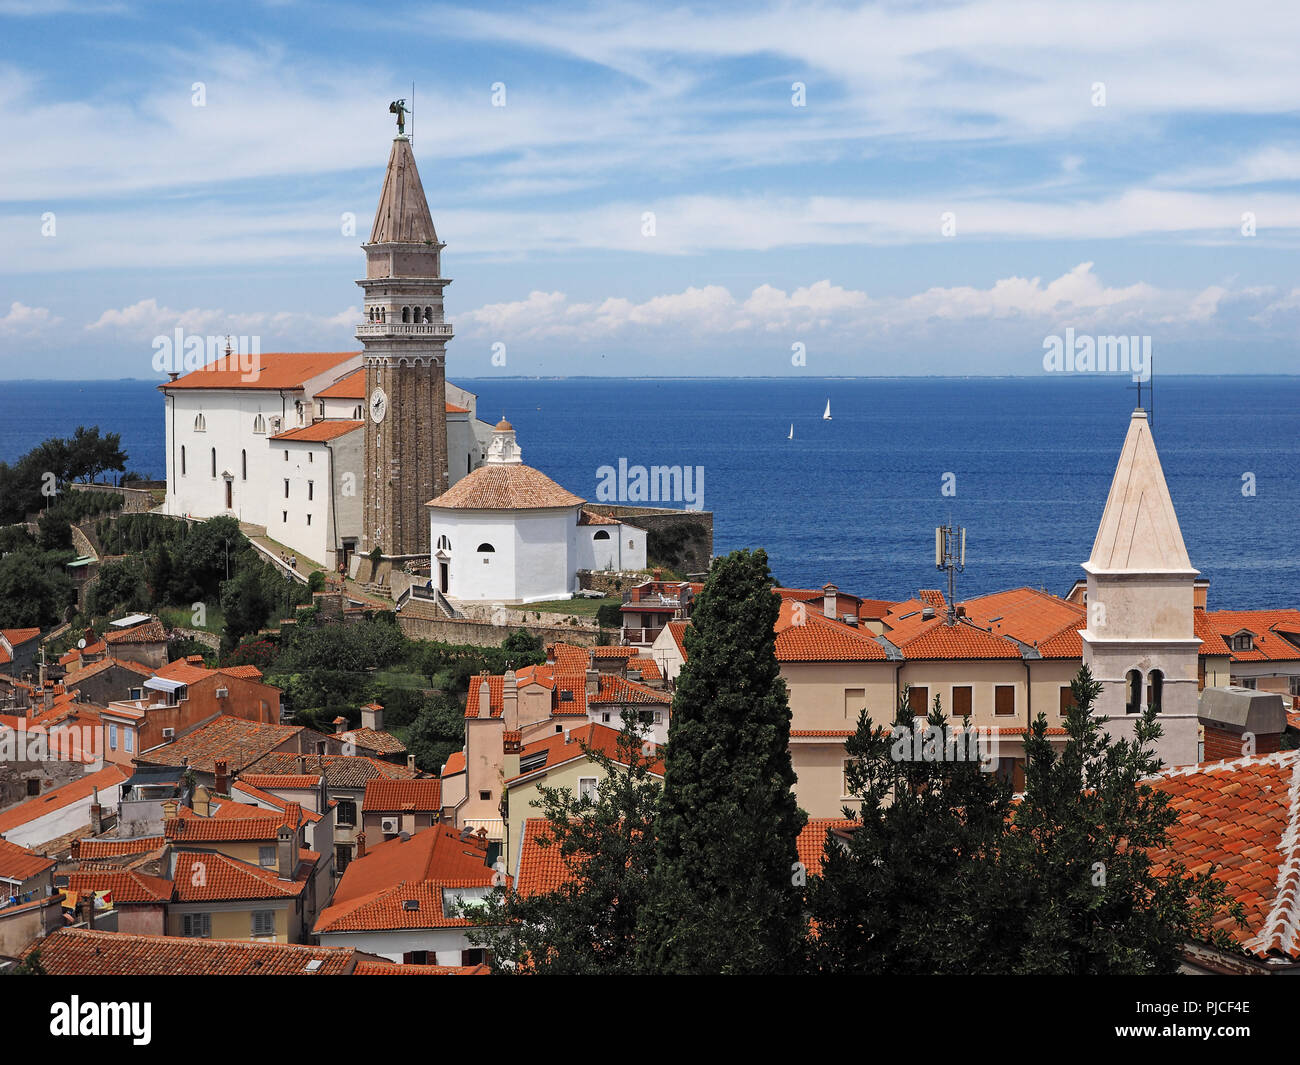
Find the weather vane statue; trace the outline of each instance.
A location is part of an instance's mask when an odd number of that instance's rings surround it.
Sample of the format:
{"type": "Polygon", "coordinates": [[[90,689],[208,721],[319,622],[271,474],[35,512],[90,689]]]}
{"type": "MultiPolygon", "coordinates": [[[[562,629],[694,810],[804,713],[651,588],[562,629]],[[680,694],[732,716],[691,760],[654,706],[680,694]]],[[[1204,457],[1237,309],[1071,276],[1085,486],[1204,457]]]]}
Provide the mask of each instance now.
{"type": "Polygon", "coordinates": [[[408,111],[404,99],[399,99],[390,103],[389,112],[396,115],[399,135],[404,135],[405,118],[408,111]]]}

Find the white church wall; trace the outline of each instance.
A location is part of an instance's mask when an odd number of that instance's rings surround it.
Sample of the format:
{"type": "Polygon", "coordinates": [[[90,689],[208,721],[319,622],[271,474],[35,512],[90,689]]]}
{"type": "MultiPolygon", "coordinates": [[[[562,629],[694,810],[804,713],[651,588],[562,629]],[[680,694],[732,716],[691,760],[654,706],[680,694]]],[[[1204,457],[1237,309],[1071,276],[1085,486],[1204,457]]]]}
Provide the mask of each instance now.
{"type": "Polygon", "coordinates": [[[195,390],[172,392],[167,413],[168,475],[167,513],[206,518],[227,513],[243,521],[261,525],[266,524],[268,479],[268,439],[274,430],[272,418],[284,417],[287,400],[277,393],[254,390],[195,390]],[[224,472],[231,473],[231,506],[227,508],[224,472]],[[217,475],[212,477],[212,449],[216,449],[217,475]],[[255,432],[257,416],[262,416],[265,432],[255,432]],[[201,429],[195,425],[200,413],[203,419],[201,429]]]}
{"type": "Polygon", "coordinates": [[[324,442],[271,441],[274,451],[267,508],[269,515],[266,525],[268,536],[284,545],[300,556],[315,562],[328,565],[333,555],[329,531],[331,474],[328,454],[324,442]]]}
{"type": "Polygon", "coordinates": [[[452,598],[508,602],[516,599],[514,583],[515,561],[515,545],[511,519],[484,511],[474,512],[452,512],[431,510],[431,544],[437,545],[441,536],[450,538],[449,594],[452,598]],[[478,546],[485,543],[493,547],[493,552],[478,552],[478,546]]]}
{"type": "Polygon", "coordinates": [[[531,512],[515,512],[516,599],[522,602],[534,602],[568,597],[573,591],[576,568],[572,532],[576,517],[572,508],[531,512]]]}
{"type": "MultiPolygon", "coordinates": [[[[328,444],[332,450],[333,495],[332,499],[334,548],[341,549],[344,540],[353,539],[360,543],[363,523],[364,427],[335,439],[328,444]]],[[[333,569],[337,569],[337,557],[325,561],[333,569]]]]}
{"type": "Polygon", "coordinates": [[[482,463],[483,451],[473,430],[469,414],[449,412],[446,416],[447,429],[448,487],[457,482],[482,463]]]}

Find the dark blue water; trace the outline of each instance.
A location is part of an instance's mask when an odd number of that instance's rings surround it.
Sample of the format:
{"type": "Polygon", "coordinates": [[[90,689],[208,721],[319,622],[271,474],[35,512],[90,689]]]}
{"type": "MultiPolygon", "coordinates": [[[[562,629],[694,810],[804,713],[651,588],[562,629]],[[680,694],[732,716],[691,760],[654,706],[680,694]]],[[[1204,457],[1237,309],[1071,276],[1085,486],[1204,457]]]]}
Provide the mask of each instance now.
{"type": "MultiPolygon", "coordinates": [[[[586,499],[595,499],[598,467],[619,464],[704,466],[704,507],[715,514],[715,550],[762,545],[778,578],[785,584],[816,588],[828,580],[865,597],[899,598],[942,582],[933,565],[933,527],[949,515],[967,528],[968,561],[958,589],[972,595],[1027,583],[1062,595],[1082,575],[1136,396],[1114,377],[1045,377],[1032,379],[462,380],[456,382],[478,393],[480,416],[494,422],[502,410],[516,427],[525,460],[586,499]],[[956,497],[940,495],[946,472],[956,474],[956,497]],[[820,419],[828,397],[834,420],[820,419]]],[[[1300,605],[1300,378],[1168,378],[1157,386],[1155,436],[1192,562],[1209,578],[1212,608],[1300,605]],[[1256,496],[1242,496],[1244,473],[1255,474],[1256,496]]],[[[10,461],[49,435],[66,435],[83,422],[121,433],[133,470],[160,477],[163,469],[162,399],[150,382],[55,383],[0,383],[0,459],[10,461]]]]}

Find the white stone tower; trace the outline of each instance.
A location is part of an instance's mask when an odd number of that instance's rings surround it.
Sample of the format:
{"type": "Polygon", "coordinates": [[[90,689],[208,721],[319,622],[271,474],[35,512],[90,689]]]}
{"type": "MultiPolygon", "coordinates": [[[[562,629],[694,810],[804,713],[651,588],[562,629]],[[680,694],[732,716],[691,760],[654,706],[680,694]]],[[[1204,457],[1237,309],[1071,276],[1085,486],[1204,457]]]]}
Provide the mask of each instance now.
{"type": "Polygon", "coordinates": [[[1139,408],[1133,413],[1090,558],[1082,565],[1087,575],[1087,627],[1082,631],[1083,661],[1104,687],[1093,711],[1104,719],[1113,738],[1132,738],[1134,721],[1149,702],[1158,705],[1164,734],[1156,748],[1166,765],[1195,764],[1198,760],[1198,659],[1200,642],[1194,631],[1194,582],[1199,573],[1190,563],[1151,433],[1147,412],[1139,408]]]}

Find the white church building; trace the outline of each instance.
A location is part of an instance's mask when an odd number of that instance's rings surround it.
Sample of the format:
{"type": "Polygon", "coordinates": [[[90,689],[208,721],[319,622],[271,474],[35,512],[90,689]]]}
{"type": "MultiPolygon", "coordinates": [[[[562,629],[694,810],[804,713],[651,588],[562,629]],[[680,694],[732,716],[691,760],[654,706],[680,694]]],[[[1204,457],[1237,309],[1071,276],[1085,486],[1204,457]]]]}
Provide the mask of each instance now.
{"type": "MultiPolygon", "coordinates": [[[[366,412],[365,377],[361,351],[334,353],[266,353],[255,356],[233,356],[171,379],[158,387],[164,395],[167,487],[164,512],[203,519],[223,515],[266,529],[267,535],[304,558],[338,570],[358,547],[362,529],[363,432],[366,412]],[[255,373],[246,368],[250,359],[256,363],[255,373]]],[[[453,485],[482,463],[492,427],[476,418],[477,396],[448,382],[446,386],[447,479],[453,485]]]]}
{"type": "Polygon", "coordinates": [[[639,570],[646,566],[646,533],[642,529],[585,509],[586,501],[561,487],[540,471],[523,464],[514,428],[504,419],[495,426],[484,463],[430,502],[431,585],[455,600],[517,604],[568,598],[578,589],[578,570],[639,570]]]}

